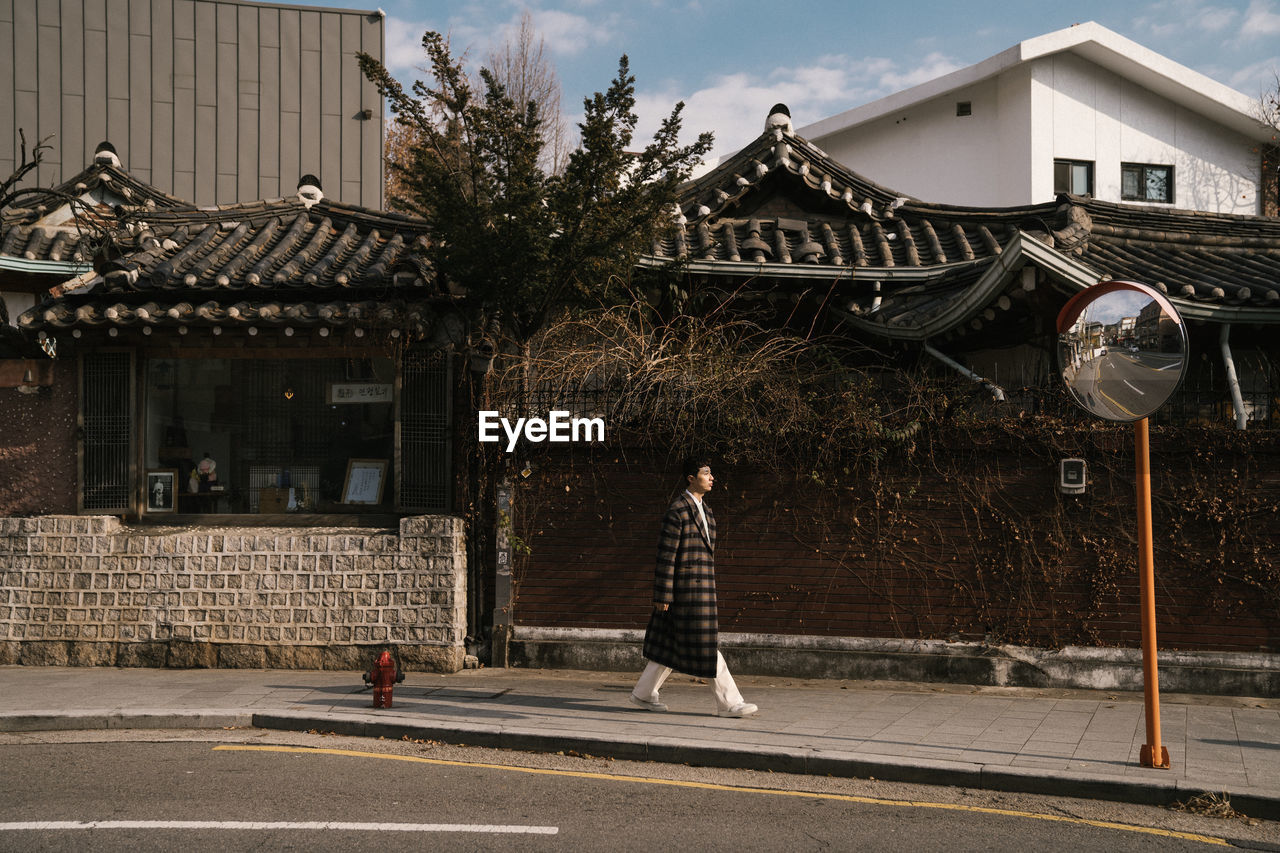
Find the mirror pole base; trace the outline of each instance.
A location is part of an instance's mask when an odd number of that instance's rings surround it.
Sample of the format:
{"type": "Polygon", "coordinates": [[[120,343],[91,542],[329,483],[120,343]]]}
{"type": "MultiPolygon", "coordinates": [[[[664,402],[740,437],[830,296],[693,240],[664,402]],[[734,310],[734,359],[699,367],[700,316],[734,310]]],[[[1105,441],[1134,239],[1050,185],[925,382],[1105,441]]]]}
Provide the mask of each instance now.
{"type": "Polygon", "coordinates": [[[1154,763],[1154,755],[1155,747],[1149,744],[1145,744],[1141,746],[1140,755],[1140,762],[1141,766],[1157,769],[1170,769],[1171,764],[1167,748],[1162,746],[1159,747],[1160,755],[1160,763],[1154,763]]]}

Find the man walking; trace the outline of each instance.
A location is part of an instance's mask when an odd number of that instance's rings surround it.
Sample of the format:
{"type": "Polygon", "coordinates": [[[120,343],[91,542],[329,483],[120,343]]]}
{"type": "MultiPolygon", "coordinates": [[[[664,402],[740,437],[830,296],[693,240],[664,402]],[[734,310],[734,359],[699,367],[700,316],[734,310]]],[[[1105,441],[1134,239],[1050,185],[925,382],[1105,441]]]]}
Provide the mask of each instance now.
{"type": "Polygon", "coordinates": [[[719,717],[744,717],[758,712],[757,706],[744,701],[718,648],[718,620],[713,557],[716,538],[715,518],[703,499],[715,483],[708,461],[697,458],[686,461],[682,469],[687,489],[671,504],[664,518],[658,548],[654,593],[654,608],[645,636],[643,655],[649,661],[630,697],[631,704],[652,711],[667,711],[669,707],[660,701],[659,689],[673,670],[711,679],[719,717]]]}

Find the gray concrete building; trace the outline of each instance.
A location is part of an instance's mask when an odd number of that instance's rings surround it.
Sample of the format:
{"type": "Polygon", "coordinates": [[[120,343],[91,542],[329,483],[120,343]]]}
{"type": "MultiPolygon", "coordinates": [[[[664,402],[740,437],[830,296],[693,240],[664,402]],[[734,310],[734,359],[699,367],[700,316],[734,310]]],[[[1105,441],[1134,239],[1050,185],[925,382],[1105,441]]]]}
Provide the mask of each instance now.
{"type": "Polygon", "coordinates": [[[318,175],[328,198],[376,209],[382,206],[383,99],[358,70],[356,51],[383,58],[382,13],[228,0],[0,0],[0,51],[12,59],[0,62],[0,175],[9,175],[20,161],[18,128],[24,129],[29,149],[36,139],[53,134],[53,148],[29,183],[52,187],[86,168],[99,142],[110,140],[129,173],[161,190],[202,206],[292,195],[302,174],[318,175]]]}

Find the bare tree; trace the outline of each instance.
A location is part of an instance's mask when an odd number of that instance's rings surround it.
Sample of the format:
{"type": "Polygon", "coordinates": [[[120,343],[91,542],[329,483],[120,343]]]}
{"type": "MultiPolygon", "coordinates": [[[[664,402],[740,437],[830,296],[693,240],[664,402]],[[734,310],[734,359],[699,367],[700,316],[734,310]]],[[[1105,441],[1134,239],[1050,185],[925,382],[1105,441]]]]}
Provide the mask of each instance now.
{"type": "Polygon", "coordinates": [[[37,188],[18,188],[18,186],[27,175],[40,166],[45,152],[53,147],[50,143],[52,135],[39,139],[32,149],[28,159],[27,146],[24,129],[18,128],[20,144],[20,161],[18,166],[10,176],[0,183],[0,212],[4,211],[23,195],[45,192],[47,191],[37,188]]]}
{"type": "Polygon", "coordinates": [[[550,174],[557,174],[563,169],[572,148],[561,107],[562,89],[555,69],[545,54],[545,41],[535,30],[531,13],[526,10],[521,16],[519,30],[506,41],[501,48],[489,52],[486,65],[505,88],[509,97],[517,104],[537,103],[542,120],[541,132],[543,140],[543,168],[550,174]]]}
{"type": "MultiPolygon", "coordinates": [[[[541,122],[539,130],[542,139],[541,166],[547,174],[559,174],[566,165],[574,144],[561,108],[562,89],[555,69],[546,53],[544,40],[536,31],[531,14],[525,10],[520,19],[519,28],[500,47],[489,52],[485,65],[513,103],[522,107],[536,102],[541,122]]],[[[409,200],[412,196],[411,189],[405,184],[403,167],[411,165],[415,150],[422,150],[427,143],[418,127],[395,121],[388,123],[383,154],[388,165],[385,181],[385,194],[389,207],[417,213],[409,200]]],[[[485,83],[478,78],[470,82],[473,89],[484,92],[485,83]]]]}
{"type": "MultiPolygon", "coordinates": [[[[135,210],[122,206],[114,207],[114,223],[100,216],[85,216],[91,205],[78,195],[55,188],[40,186],[19,186],[26,177],[41,166],[46,152],[52,150],[53,133],[38,139],[29,154],[24,129],[18,128],[20,159],[17,168],[6,178],[0,181],[0,223],[26,223],[45,214],[53,207],[65,205],[71,210],[70,227],[74,227],[80,236],[78,254],[97,263],[106,257],[113,243],[130,237],[135,210]]],[[[0,320],[6,320],[3,305],[0,305],[0,320]]]]}
{"type": "Polygon", "coordinates": [[[1280,72],[1275,72],[1274,77],[1274,84],[1260,96],[1256,105],[1256,116],[1262,125],[1270,131],[1270,139],[1261,147],[1261,175],[1260,190],[1263,199],[1262,210],[1263,215],[1280,216],[1280,72]]]}
{"type": "Polygon", "coordinates": [[[402,169],[396,166],[411,163],[414,149],[420,147],[421,133],[413,126],[394,121],[386,123],[384,146],[384,160],[386,164],[384,183],[385,204],[390,208],[410,213],[415,213],[413,204],[409,201],[410,191],[402,174],[402,169]]]}

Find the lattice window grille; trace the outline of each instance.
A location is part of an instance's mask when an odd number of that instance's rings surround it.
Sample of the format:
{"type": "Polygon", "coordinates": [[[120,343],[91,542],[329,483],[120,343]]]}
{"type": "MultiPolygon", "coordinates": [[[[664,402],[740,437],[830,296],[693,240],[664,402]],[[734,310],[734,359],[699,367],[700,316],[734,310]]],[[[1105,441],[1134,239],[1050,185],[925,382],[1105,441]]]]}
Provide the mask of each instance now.
{"type": "Polygon", "coordinates": [[[404,357],[400,406],[401,438],[400,504],[402,509],[414,511],[444,512],[449,510],[451,501],[451,436],[452,406],[449,362],[445,353],[412,350],[404,357]]]}
{"type": "Polygon", "coordinates": [[[128,512],[132,509],[130,497],[130,458],[132,442],[132,355],[126,352],[87,353],[83,361],[83,381],[82,406],[84,437],[83,441],[82,508],[87,511],[128,512]]]}

